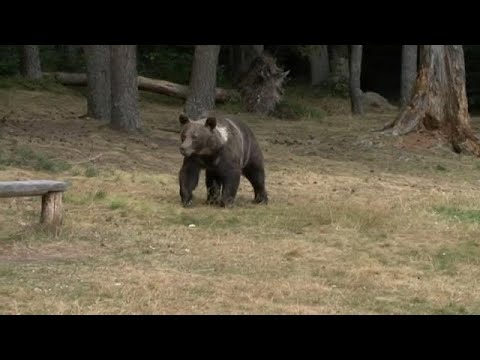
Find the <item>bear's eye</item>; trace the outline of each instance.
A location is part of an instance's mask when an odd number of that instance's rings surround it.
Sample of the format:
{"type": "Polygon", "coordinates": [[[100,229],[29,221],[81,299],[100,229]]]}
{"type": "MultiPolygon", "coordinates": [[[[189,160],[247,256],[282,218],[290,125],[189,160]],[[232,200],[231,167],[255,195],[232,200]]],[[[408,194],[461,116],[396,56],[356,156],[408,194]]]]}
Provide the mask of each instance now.
{"type": "Polygon", "coordinates": [[[198,136],[196,134],[192,134],[191,138],[192,136],[192,139],[197,139],[198,136]]]}

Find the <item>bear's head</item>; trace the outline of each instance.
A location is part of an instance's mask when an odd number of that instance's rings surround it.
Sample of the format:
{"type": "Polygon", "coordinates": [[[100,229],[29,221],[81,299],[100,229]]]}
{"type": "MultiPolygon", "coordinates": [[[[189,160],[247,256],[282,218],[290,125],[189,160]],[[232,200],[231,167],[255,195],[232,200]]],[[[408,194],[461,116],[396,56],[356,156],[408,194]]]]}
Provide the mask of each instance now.
{"type": "Polygon", "coordinates": [[[185,115],[181,113],[179,120],[182,127],[180,131],[181,141],[180,151],[183,156],[188,157],[193,155],[206,156],[211,156],[216,154],[222,148],[226,141],[225,132],[223,128],[217,128],[217,121],[215,117],[211,117],[194,121],[190,119],[185,115]]]}

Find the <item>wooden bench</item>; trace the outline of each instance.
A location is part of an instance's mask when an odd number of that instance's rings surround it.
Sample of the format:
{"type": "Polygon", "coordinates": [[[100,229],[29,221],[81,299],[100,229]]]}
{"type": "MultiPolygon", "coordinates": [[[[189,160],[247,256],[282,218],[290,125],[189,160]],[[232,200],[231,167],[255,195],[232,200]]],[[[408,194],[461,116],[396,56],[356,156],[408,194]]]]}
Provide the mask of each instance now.
{"type": "Polygon", "coordinates": [[[60,181],[40,180],[31,180],[29,181],[0,181],[0,198],[19,197],[42,196],[41,223],[55,228],[60,225],[61,225],[63,217],[62,210],[62,204],[63,192],[67,190],[68,184],[60,181]]]}

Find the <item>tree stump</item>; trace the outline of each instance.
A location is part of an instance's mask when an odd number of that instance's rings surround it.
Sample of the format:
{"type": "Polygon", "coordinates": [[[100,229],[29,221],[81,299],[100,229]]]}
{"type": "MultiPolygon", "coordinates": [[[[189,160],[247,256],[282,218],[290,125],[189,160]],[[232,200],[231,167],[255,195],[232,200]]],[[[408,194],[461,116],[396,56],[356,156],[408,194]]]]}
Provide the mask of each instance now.
{"type": "Polygon", "coordinates": [[[250,69],[242,80],[239,86],[242,99],[248,112],[257,113],[266,115],[272,113],[280,102],[283,95],[283,84],[290,71],[285,71],[276,64],[276,59],[270,55],[265,53],[254,59],[251,64],[250,69]]]}
{"type": "Polygon", "coordinates": [[[384,130],[391,130],[392,134],[397,136],[404,135],[416,130],[433,131],[439,131],[451,144],[456,153],[464,152],[480,156],[480,140],[476,135],[471,127],[467,101],[464,54],[462,45],[421,45],[420,69],[411,98],[402,108],[397,118],[385,125],[384,130]]]}

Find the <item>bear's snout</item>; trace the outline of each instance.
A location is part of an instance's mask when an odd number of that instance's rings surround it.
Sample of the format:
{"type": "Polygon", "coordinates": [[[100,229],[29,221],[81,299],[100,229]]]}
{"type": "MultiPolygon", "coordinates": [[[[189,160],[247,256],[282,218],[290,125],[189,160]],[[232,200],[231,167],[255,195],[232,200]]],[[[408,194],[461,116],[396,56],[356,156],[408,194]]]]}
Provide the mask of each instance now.
{"type": "Polygon", "coordinates": [[[189,150],[189,147],[182,145],[180,147],[180,153],[184,156],[190,156],[192,152],[190,148],[189,150]]]}

